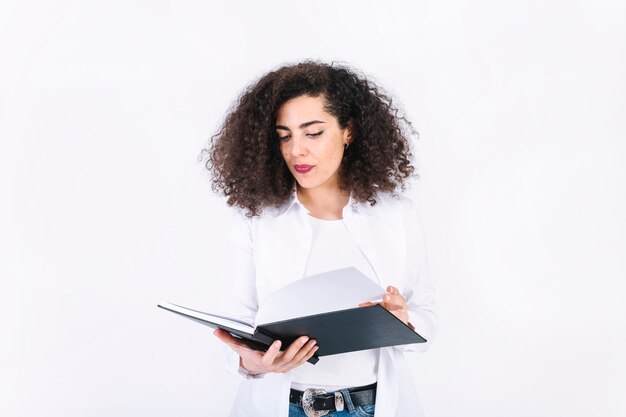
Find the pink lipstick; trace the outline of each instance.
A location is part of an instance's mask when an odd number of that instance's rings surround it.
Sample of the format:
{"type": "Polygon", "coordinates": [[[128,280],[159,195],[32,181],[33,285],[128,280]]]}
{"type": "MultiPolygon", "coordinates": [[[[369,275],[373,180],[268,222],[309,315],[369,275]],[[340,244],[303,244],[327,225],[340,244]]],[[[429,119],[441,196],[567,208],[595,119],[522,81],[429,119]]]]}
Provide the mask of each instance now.
{"type": "Polygon", "coordinates": [[[314,166],[310,165],[294,165],[294,169],[299,173],[304,174],[310,171],[314,166]]]}

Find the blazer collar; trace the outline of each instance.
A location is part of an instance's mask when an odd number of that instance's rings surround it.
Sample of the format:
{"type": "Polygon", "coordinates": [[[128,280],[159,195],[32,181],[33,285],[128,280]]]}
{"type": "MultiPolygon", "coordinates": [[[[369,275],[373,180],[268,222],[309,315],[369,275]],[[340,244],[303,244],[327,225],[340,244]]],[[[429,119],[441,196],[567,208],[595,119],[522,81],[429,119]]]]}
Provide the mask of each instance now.
{"type": "MultiPolygon", "coordinates": [[[[290,199],[278,210],[277,216],[280,216],[286,213],[290,210],[295,206],[299,206],[308,213],[308,211],[304,205],[302,204],[297,195],[297,190],[294,186],[290,199]]],[[[358,212],[363,203],[360,203],[354,199],[351,192],[349,197],[349,201],[343,210],[343,216],[345,217],[347,213],[351,211],[358,212]]]]}

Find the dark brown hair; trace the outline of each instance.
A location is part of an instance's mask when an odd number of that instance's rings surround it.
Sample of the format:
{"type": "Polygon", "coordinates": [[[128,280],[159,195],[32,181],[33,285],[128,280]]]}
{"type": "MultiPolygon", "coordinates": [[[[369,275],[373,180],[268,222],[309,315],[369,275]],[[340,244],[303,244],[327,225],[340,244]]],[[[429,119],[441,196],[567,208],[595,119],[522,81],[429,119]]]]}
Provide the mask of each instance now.
{"type": "Polygon", "coordinates": [[[340,187],[351,192],[356,201],[376,204],[376,193],[381,192],[395,193],[398,188],[405,189],[405,180],[413,174],[414,168],[411,164],[411,153],[408,137],[415,132],[407,119],[399,114],[390,97],[363,75],[344,65],[307,61],[293,65],[287,65],[266,74],[246,88],[226,117],[220,129],[211,138],[209,147],[203,151],[205,165],[212,175],[212,190],[224,193],[230,206],[235,205],[247,210],[249,216],[259,215],[265,208],[281,206],[290,199],[295,186],[295,180],[289,171],[280,153],[278,138],[275,131],[276,114],[281,105],[292,98],[304,95],[315,97],[323,96],[326,102],[326,111],[336,117],[342,129],[351,123],[353,140],[345,152],[339,168],[340,187]]]}

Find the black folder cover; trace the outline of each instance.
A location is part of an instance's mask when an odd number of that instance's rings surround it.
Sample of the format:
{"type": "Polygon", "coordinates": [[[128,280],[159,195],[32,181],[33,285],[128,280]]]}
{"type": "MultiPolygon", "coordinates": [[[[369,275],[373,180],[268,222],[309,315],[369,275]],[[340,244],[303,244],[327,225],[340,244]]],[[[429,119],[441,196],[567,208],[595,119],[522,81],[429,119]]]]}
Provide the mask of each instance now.
{"type": "Polygon", "coordinates": [[[322,356],[406,344],[427,342],[426,340],[379,304],[371,306],[354,308],[287,320],[258,326],[256,330],[281,340],[285,347],[300,336],[305,335],[317,341],[316,345],[320,346],[315,355],[322,356]]]}
{"type": "MultiPolygon", "coordinates": [[[[283,349],[287,347],[297,338],[304,335],[316,340],[316,344],[319,348],[309,362],[316,363],[319,357],[336,354],[398,345],[427,342],[426,340],[379,304],[371,306],[329,312],[259,325],[255,328],[250,327],[250,333],[219,324],[203,318],[173,310],[166,306],[158,305],[162,308],[213,328],[220,328],[227,331],[235,336],[245,339],[252,348],[266,350],[274,340],[281,340],[283,349]]],[[[184,309],[190,312],[195,310],[184,309]]]]}

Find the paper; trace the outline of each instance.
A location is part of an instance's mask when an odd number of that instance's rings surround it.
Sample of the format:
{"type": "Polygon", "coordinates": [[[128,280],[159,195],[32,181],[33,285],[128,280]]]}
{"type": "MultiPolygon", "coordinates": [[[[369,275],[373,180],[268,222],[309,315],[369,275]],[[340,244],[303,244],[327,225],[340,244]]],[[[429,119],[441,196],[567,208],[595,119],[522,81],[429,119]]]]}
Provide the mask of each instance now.
{"type": "Polygon", "coordinates": [[[364,302],[379,299],[383,296],[385,290],[354,267],[349,267],[310,276],[294,282],[282,288],[270,295],[259,309],[256,316],[256,325],[266,324],[289,319],[353,308],[364,302]]]}
{"type": "MultiPolygon", "coordinates": [[[[180,306],[175,304],[165,302],[158,305],[158,306],[165,309],[182,315],[187,317],[201,320],[207,324],[216,324],[222,326],[227,327],[247,333],[252,334],[254,329],[247,323],[240,320],[233,319],[213,314],[206,313],[180,306]]],[[[210,326],[215,328],[217,326],[210,326]]]]}

